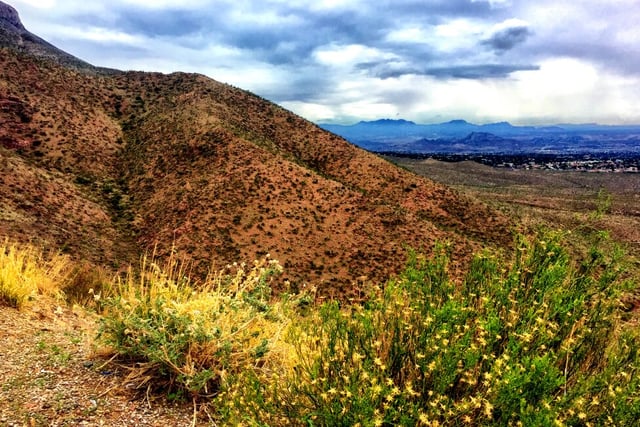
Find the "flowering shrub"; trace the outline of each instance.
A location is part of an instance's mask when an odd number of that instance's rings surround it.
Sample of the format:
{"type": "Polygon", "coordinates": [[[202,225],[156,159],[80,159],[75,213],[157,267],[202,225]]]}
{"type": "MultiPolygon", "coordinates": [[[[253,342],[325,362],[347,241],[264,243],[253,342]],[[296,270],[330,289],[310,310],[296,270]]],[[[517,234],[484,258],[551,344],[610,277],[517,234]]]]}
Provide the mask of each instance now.
{"type": "Polygon", "coordinates": [[[447,246],[440,246],[430,260],[412,253],[406,270],[382,289],[377,289],[364,305],[343,308],[333,301],[292,323],[286,338],[295,348],[295,355],[288,363],[270,371],[240,373],[232,383],[225,384],[214,403],[228,424],[269,425],[369,426],[390,425],[525,425],[529,426],[574,425],[633,425],[640,417],[640,342],[637,329],[625,327],[620,317],[620,296],[630,284],[621,279],[620,252],[606,254],[594,247],[581,262],[574,262],[561,244],[563,234],[553,234],[533,243],[519,238],[513,262],[507,263],[487,252],[476,257],[465,280],[456,286],[447,275],[447,246]]]}

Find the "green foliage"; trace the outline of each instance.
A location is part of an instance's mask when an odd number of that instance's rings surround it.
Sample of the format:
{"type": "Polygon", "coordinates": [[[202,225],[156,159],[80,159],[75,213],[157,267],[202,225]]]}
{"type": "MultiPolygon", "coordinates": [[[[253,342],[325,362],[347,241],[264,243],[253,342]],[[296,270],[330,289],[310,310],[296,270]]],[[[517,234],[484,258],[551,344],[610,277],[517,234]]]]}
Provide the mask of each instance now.
{"type": "Polygon", "coordinates": [[[281,312],[283,304],[271,304],[268,299],[269,277],[281,270],[276,261],[266,260],[257,263],[250,270],[240,265],[234,275],[214,275],[195,289],[183,273],[183,269],[173,261],[163,268],[144,260],[140,275],[131,273],[107,293],[112,296],[103,301],[104,313],[99,334],[99,342],[110,347],[120,359],[135,365],[129,380],[137,380],[139,386],[164,387],[174,396],[186,394],[196,397],[216,393],[229,375],[266,366],[271,354],[271,346],[287,323],[281,312]]]}
{"type": "Polygon", "coordinates": [[[596,206],[594,211],[590,215],[590,220],[600,220],[605,214],[609,214],[611,211],[612,199],[612,195],[604,189],[600,189],[597,194],[596,199],[596,206]]]}
{"type": "Polygon", "coordinates": [[[224,421],[228,424],[341,426],[398,425],[516,425],[539,426],[566,425],[633,425],[640,415],[640,341],[637,331],[620,323],[619,298],[630,284],[621,279],[620,252],[604,253],[595,246],[582,261],[574,262],[561,244],[565,236],[557,232],[533,243],[520,237],[513,260],[508,263],[488,252],[475,257],[464,282],[455,285],[447,276],[447,247],[439,246],[430,260],[412,253],[405,272],[376,291],[364,305],[344,308],[330,302],[291,324],[287,339],[295,348],[295,359],[274,371],[242,373],[222,388],[214,403],[224,421]]]}

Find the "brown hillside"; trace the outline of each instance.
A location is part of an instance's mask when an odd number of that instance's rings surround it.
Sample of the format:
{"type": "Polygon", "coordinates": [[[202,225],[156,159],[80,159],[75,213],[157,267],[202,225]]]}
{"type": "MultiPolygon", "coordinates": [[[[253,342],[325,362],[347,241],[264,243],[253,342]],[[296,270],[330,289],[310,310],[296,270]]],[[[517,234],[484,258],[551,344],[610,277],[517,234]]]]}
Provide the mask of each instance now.
{"type": "Polygon", "coordinates": [[[107,114],[107,110],[100,102],[109,100],[109,93],[98,77],[91,78],[48,62],[17,54],[8,49],[0,49],[0,235],[28,241],[52,248],[61,248],[81,258],[107,265],[135,261],[139,253],[138,249],[113,219],[108,200],[108,185],[115,177],[117,154],[121,148],[120,124],[107,114]],[[95,185],[86,185],[92,177],[95,181],[95,185]]]}
{"type": "Polygon", "coordinates": [[[196,270],[204,273],[211,263],[218,268],[236,261],[250,261],[266,253],[281,261],[293,285],[317,284],[324,294],[347,291],[358,276],[381,280],[400,269],[405,259],[405,245],[429,250],[437,239],[453,242],[455,260],[461,261],[482,244],[499,244],[510,240],[507,220],[494,211],[451,190],[399,168],[250,93],[195,74],[117,73],[108,76],[83,73],[3,48],[0,52],[0,161],[2,188],[0,195],[0,234],[64,248],[75,256],[108,265],[135,262],[141,251],[158,246],[159,254],[167,254],[173,246],[183,256],[194,261],[196,270]]]}

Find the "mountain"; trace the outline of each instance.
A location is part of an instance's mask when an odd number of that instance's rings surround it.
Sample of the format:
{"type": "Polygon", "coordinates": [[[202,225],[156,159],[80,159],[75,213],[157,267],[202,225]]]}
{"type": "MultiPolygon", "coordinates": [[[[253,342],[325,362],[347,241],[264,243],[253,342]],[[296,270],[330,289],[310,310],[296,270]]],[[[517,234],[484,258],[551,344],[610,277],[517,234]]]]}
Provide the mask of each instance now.
{"type": "Polygon", "coordinates": [[[422,125],[402,120],[383,119],[371,122],[359,122],[353,125],[319,124],[322,128],[341,136],[361,147],[374,152],[392,152],[437,154],[467,154],[471,153],[494,154],[519,154],[552,153],[562,154],[573,153],[631,153],[640,154],[640,146],[636,142],[640,137],[640,126],[629,125],[621,126],[611,126],[592,124],[541,126],[515,126],[507,122],[503,122],[478,125],[460,119],[437,124],[422,125]],[[382,121],[384,126],[376,125],[382,121]]]}
{"type": "Polygon", "coordinates": [[[401,119],[393,120],[395,119],[380,119],[373,121],[361,121],[358,123],[362,125],[373,126],[401,126],[406,125],[411,126],[416,124],[414,122],[401,119]]]}
{"type": "Polygon", "coordinates": [[[76,258],[117,269],[136,262],[143,251],[154,252],[161,257],[174,253],[190,262],[195,275],[236,262],[249,262],[268,253],[285,265],[285,275],[294,289],[307,283],[318,285],[321,295],[354,295],[353,283],[362,275],[380,281],[403,268],[407,246],[430,251],[436,241],[451,242],[454,261],[450,269],[457,270],[479,246],[506,244],[509,240],[511,223],[499,213],[448,188],[400,168],[251,93],[197,74],[125,72],[98,73],[65,60],[66,55],[41,55],[41,49],[26,49],[14,33],[25,34],[10,8],[3,6],[2,40],[17,40],[0,49],[0,235],[62,250],[76,258]]]}
{"type": "Polygon", "coordinates": [[[320,124],[321,128],[341,136],[352,142],[359,141],[363,141],[374,142],[381,135],[392,135],[396,139],[402,139],[404,138],[413,139],[421,134],[420,127],[411,121],[401,120],[382,119],[374,121],[361,121],[353,125],[348,126],[336,124],[320,124]]]}
{"type": "Polygon", "coordinates": [[[96,67],[69,54],[61,50],[28,31],[23,25],[16,10],[12,7],[4,2],[0,1],[0,47],[10,47],[15,50],[40,58],[54,61],[67,67],[90,72],[110,72],[115,71],[104,68],[96,67]]]}

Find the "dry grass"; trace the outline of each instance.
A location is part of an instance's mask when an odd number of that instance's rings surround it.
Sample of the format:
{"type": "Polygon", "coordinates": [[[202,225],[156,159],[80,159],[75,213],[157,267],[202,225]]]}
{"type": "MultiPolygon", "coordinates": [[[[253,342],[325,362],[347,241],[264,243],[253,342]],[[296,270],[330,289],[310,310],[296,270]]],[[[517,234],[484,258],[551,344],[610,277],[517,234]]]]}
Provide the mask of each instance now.
{"type": "Polygon", "coordinates": [[[101,353],[110,354],[133,368],[127,380],[135,384],[136,388],[144,390],[161,388],[172,394],[194,398],[215,394],[220,387],[237,374],[249,370],[267,370],[284,362],[289,352],[281,346],[281,337],[288,325],[288,318],[285,314],[288,304],[285,300],[270,303],[270,277],[282,270],[276,261],[264,259],[249,267],[242,265],[235,266],[233,274],[222,273],[210,275],[203,283],[193,283],[185,273],[184,265],[173,258],[160,265],[144,257],[140,273],[130,271],[124,279],[116,282],[104,302],[103,319],[101,323],[99,343],[106,347],[101,353]]]}
{"type": "Polygon", "coordinates": [[[71,264],[67,256],[56,254],[50,257],[45,257],[42,251],[30,246],[19,246],[6,240],[0,244],[0,302],[16,308],[23,308],[40,297],[61,299],[63,296],[62,290],[71,272],[71,264]]]}

